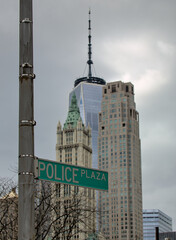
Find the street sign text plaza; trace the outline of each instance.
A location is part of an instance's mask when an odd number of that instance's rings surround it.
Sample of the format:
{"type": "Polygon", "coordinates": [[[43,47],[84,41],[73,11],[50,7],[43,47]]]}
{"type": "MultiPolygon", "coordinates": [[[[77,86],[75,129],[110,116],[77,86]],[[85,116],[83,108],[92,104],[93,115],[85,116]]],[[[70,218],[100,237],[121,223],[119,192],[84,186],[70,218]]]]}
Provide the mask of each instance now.
{"type": "Polygon", "coordinates": [[[37,159],[36,162],[36,176],[38,179],[55,182],[76,185],[82,187],[88,187],[97,189],[102,190],[108,190],[108,172],[97,170],[99,169],[92,169],[74,165],[70,165],[53,161],[41,159],[37,159]]]}

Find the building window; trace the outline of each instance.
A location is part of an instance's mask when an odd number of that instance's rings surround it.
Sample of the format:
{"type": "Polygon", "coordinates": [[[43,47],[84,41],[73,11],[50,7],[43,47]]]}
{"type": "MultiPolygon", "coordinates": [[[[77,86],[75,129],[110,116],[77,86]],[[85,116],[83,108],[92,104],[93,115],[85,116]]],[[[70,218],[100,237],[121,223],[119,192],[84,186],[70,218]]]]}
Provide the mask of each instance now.
{"type": "Polygon", "coordinates": [[[112,93],[115,92],[116,92],[116,86],[114,85],[112,85],[112,93]]]}
{"type": "Polygon", "coordinates": [[[133,87],[131,87],[131,90],[133,94],[133,87]]]}
{"type": "Polygon", "coordinates": [[[72,160],[72,148],[69,148],[65,149],[65,162],[67,163],[68,162],[69,163],[70,162],[71,164],[72,160]]]}
{"type": "Polygon", "coordinates": [[[73,143],[73,132],[66,132],[66,144],[70,144],[73,143]]]}

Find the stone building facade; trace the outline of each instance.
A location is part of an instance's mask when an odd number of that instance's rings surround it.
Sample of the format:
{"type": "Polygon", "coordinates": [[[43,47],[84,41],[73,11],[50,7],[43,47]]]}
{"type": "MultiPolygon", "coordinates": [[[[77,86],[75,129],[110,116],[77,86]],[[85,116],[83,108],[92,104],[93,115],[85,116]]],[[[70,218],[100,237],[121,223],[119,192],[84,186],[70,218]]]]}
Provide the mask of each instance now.
{"type": "MultiPolygon", "coordinates": [[[[95,232],[95,222],[96,218],[95,209],[95,191],[91,189],[82,188],[77,186],[65,185],[56,185],[56,200],[58,204],[58,214],[64,215],[66,210],[70,212],[68,217],[65,221],[64,230],[60,235],[60,240],[67,239],[68,235],[72,236],[71,239],[86,239],[91,232],[95,232]]],[[[67,119],[62,129],[60,121],[57,126],[57,133],[56,156],[56,161],[72,165],[77,165],[92,168],[92,157],[91,134],[91,130],[89,126],[85,127],[81,119],[79,109],[77,103],[76,95],[74,94],[71,100],[71,104],[69,108],[67,119]]]]}
{"type": "Polygon", "coordinates": [[[103,95],[101,109],[99,116],[99,126],[98,149],[98,161],[99,169],[106,170],[109,172],[109,192],[100,192],[98,198],[100,214],[99,224],[101,233],[103,233],[107,240],[143,240],[142,217],[142,188],[141,165],[141,152],[139,132],[139,115],[136,109],[136,105],[134,99],[134,87],[132,83],[124,83],[120,81],[116,82],[112,82],[103,87],[103,95]]]}

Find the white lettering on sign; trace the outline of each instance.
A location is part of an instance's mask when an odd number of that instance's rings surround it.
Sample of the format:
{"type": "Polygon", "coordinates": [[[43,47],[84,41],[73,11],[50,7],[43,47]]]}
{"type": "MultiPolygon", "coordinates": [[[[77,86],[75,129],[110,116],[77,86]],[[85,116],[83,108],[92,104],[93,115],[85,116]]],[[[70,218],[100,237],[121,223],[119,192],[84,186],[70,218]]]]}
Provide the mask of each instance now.
{"type": "Polygon", "coordinates": [[[78,175],[74,172],[79,171],[77,168],[73,168],[73,182],[75,183],[79,183],[79,182],[75,180],[75,177],[78,175]]]}
{"type": "Polygon", "coordinates": [[[97,172],[97,180],[101,180],[99,179],[100,173],[101,172],[97,172]]]}
{"type": "Polygon", "coordinates": [[[96,173],[92,172],[91,176],[91,180],[93,177],[95,180],[95,174],[96,173]]]}
{"type": "Polygon", "coordinates": [[[61,181],[62,179],[63,183],[65,181],[69,183],[71,182],[75,183],[79,183],[78,179],[77,181],[78,173],[79,169],[77,168],[66,167],[64,166],[61,167],[55,164],[48,163],[46,164],[42,162],[39,162],[39,177],[41,177],[41,175],[46,174],[46,177],[50,179],[55,179],[53,180],[61,181]],[[60,168],[60,172],[59,170],[60,168]],[[43,171],[43,174],[42,173],[43,171]]]}
{"type": "Polygon", "coordinates": [[[64,166],[62,166],[62,181],[64,181],[64,166]]]}
{"type": "Polygon", "coordinates": [[[105,175],[103,173],[102,175],[102,179],[100,179],[106,181],[105,175]]]}
{"type": "Polygon", "coordinates": [[[81,177],[85,174],[85,170],[82,169],[81,172],[81,177]]]}
{"type": "Polygon", "coordinates": [[[86,178],[90,178],[87,173],[87,170],[86,173],[86,178]]]}
{"type": "Polygon", "coordinates": [[[91,184],[93,184],[94,180],[99,182],[103,181],[104,182],[108,181],[108,179],[106,179],[106,175],[104,172],[88,169],[82,169],[75,166],[64,165],[56,164],[48,162],[40,162],[39,160],[38,167],[38,175],[40,179],[44,178],[43,179],[60,182],[74,184],[74,183],[79,184],[85,183],[87,179],[93,180],[91,184]]]}
{"type": "Polygon", "coordinates": [[[65,178],[67,182],[71,182],[72,179],[70,178],[69,180],[67,176],[68,169],[71,173],[71,168],[70,167],[66,167],[65,170],[65,178]]]}
{"type": "Polygon", "coordinates": [[[106,181],[105,174],[103,173],[98,172],[94,171],[92,171],[88,173],[88,170],[86,170],[82,169],[81,172],[81,177],[86,177],[84,178],[91,179],[89,178],[94,179],[101,181],[103,180],[106,181]]]}
{"type": "Polygon", "coordinates": [[[56,180],[60,180],[62,179],[57,176],[57,166],[55,164],[55,178],[56,180]]]}
{"type": "Polygon", "coordinates": [[[45,164],[41,162],[39,162],[39,178],[40,176],[41,171],[44,171],[45,169],[45,164]],[[42,166],[43,164],[43,168],[42,166]]]}
{"type": "Polygon", "coordinates": [[[53,171],[54,173],[53,169],[53,165],[49,163],[47,166],[46,170],[47,176],[49,179],[53,178],[53,171]],[[51,175],[49,175],[49,166],[51,170],[51,175]]]}

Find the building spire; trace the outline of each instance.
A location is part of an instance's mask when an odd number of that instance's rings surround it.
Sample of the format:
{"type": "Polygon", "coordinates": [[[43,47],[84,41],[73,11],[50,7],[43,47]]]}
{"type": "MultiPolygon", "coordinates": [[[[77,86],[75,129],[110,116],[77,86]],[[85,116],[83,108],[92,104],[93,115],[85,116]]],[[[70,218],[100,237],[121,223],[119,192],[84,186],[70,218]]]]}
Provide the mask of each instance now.
{"type": "Polygon", "coordinates": [[[92,52],[91,45],[92,47],[91,40],[91,11],[89,8],[89,13],[88,28],[88,62],[87,60],[88,68],[88,78],[91,78],[92,76],[91,66],[93,63],[93,61],[91,59],[92,52]]]}
{"type": "Polygon", "coordinates": [[[70,104],[68,113],[66,121],[65,121],[63,129],[73,128],[76,127],[78,121],[81,120],[82,123],[82,121],[80,115],[79,106],[78,108],[76,96],[75,93],[74,93],[71,100],[71,104],[70,104]]]}
{"type": "Polygon", "coordinates": [[[89,9],[88,15],[89,13],[88,26],[88,58],[87,62],[88,66],[88,75],[86,76],[84,76],[75,80],[74,85],[75,88],[79,83],[84,82],[96,84],[105,85],[106,83],[107,82],[103,79],[98,77],[92,76],[92,71],[91,66],[93,63],[92,58],[91,60],[92,55],[92,51],[91,36],[91,10],[89,9]]]}

